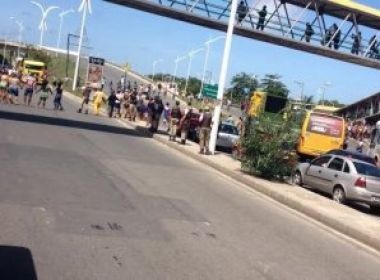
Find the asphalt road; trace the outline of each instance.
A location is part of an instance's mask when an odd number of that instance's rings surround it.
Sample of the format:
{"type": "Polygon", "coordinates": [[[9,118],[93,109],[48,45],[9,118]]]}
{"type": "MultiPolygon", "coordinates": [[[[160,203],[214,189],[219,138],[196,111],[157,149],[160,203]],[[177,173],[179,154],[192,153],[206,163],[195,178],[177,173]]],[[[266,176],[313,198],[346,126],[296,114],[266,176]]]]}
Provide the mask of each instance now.
{"type": "Polygon", "coordinates": [[[77,106],[66,102],[64,112],[14,106],[0,105],[0,220],[0,280],[17,280],[86,279],[90,280],[145,279],[290,279],[332,279],[380,279],[379,269],[380,259],[352,244],[246,189],[226,177],[159,144],[152,139],[142,137],[115,120],[74,113],[77,106]]]}

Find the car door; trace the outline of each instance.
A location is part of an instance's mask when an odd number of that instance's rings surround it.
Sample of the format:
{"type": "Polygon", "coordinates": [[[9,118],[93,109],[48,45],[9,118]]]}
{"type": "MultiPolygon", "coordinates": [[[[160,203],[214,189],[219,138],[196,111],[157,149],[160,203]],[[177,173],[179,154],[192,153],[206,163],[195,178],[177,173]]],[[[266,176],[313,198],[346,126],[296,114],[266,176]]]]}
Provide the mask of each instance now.
{"type": "Polygon", "coordinates": [[[327,156],[322,156],[318,158],[317,158],[311,162],[309,167],[306,170],[304,178],[304,183],[309,186],[318,189],[320,189],[323,185],[321,187],[321,182],[320,178],[323,174],[323,173],[327,168],[328,164],[333,156],[325,155],[327,156]]]}
{"type": "Polygon", "coordinates": [[[343,179],[344,175],[343,172],[343,168],[345,163],[344,159],[343,159],[339,157],[334,157],[330,162],[327,169],[323,173],[320,178],[322,187],[321,186],[321,190],[327,193],[332,194],[334,185],[337,180],[343,179]]]}
{"type": "Polygon", "coordinates": [[[229,137],[229,136],[227,132],[227,128],[225,124],[220,124],[222,125],[219,125],[217,141],[217,146],[220,147],[228,147],[229,137]]]}

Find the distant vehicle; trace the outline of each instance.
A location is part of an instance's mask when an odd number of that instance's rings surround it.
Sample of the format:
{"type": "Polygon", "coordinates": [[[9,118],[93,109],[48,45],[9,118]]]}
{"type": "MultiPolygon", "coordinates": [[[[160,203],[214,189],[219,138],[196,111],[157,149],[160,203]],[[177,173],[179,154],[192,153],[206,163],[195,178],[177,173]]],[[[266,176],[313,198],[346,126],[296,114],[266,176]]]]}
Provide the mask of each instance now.
{"type": "Polygon", "coordinates": [[[366,162],[355,159],[349,157],[332,155],[323,155],[315,159],[309,163],[300,163],[295,169],[293,176],[293,183],[300,186],[305,185],[331,195],[334,201],[343,204],[348,201],[354,201],[366,203],[371,207],[371,210],[380,211],[380,170],[375,166],[366,162]]]}
{"type": "Polygon", "coordinates": [[[336,149],[338,150],[332,150],[326,153],[326,154],[343,156],[357,160],[363,161],[375,166],[377,166],[376,162],[374,158],[363,154],[358,152],[346,150],[342,150],[336,149]]]}
{"type": "Polygon", "coordinates": [[[297,153],[302,157],[315,157],[325,153],[331,150],[342,148],[345,140],[345,122],[343,118],[329,114],[312,112],[308,111],[302,126],[301,133],[297,147],[297,153]]]}
{"type": "Polygon", "coordinates": [[[46,66],[44,62],[32,60],[23,60],[19,62],[19,70],[21,73],[23,77],[34,74],[37,75],[37,79],[38,83],[39,83],[43,82],[41,81],[46,78],[46,66]]]}
{"type": "Polygon", "coordinates": [[[247,109],[247,114],[252,117],[257,117],[262,113],[273,113],[275,114],[279,113],[285,109],[287,105],[289,99],[282,97],[268,95],[266,92],[260,91],[256,91],[251,94],[249,105],[247,109]]]}

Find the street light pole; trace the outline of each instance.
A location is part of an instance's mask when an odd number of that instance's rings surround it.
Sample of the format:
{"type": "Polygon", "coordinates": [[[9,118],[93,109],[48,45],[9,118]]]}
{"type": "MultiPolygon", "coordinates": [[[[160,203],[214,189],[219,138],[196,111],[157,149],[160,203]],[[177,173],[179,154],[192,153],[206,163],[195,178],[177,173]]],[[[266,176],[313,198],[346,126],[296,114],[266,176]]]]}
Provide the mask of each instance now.
{"type": "Polygon", "coordinates": [[[202,78],[201,83],[201,85],[199,95],[200,97],[202,94],[202,93],[205,81],[206,72],[207,70],[209,57],[211,49],[211,44],[214,43],[219,40],[224,39],[225,39],[225,36],[220,36],[213,39],[211,39],[205,42],[206,50],[204,65],[202,78]]]}
{"type": "Polygon", "coordinates": [[[75,10],[72,9],[64,11],[59,14],[60,22],[59,26],[59,30],[57,42],[57,49],[59,49],[61,42],[62,31],[63,25],[64,16],[65,16],[71,13],[74,13],[74,11],[75,10]]]}
{"type": "Polygon", "coordinates": [[[55,6],[51,6],[46,9],[39,3],[34,1],[31,1],[31,5],[32,4],[36,6],[41,10],[42,16],[39,27],[38,27],[41,32],[40,35],[40,44],[39,42],[40,49],[43,45],[44,33],[47,29],[47,25],[46,23],[47,17],[50,12],[55,9],[59,9],[59,7],[55,6]]]}
{"type": "Polygon", "coordinates": [[[79,72],[79,68],[81,52],[83,42],[84,32],[87,14],[87,11],[90,15],[92,13],[91,2],[91,0],[82,0],[81,4],[78,10],[80,12],[82,12],[82,18],[80,35],[79,40],[77,56],[75,69],[73,83],[72,88],[73,92],[76,89],[77,85],[78,78],[79,72]]]}
{"type": "Polygon", "coordinates": [[[185,91],[185,95],[187,95],[188,82],[189,82],[190,75],[192,63],[192,58],[193,60],[194,55],[204,50],[203,48],[198,48],[200,49],[193,50],[189,52],[188,56],[189,60],[188,65],[187,75],[185,87],[184,93],[185,91]]]}
{"type": "Polygon", "coordinates": [[[325,104],[325,95],[327,88],[328,87],[332,86],[331,82],[325,82],[323,86],[320,87],[321,95],[321,99],[320,101],[324,107],[325,104]]]}
{"type": "Polygon", "coordinates": [[[161,62],[163,62],[163,60],[161,59],[159,59],[153,62],[153,66],[152,79],[154,83],[155,72],[156,70],[156,65],[161,62]]]}
{"type": "Polygon", "coordinates": [[[216,153],[215,152],[220,116],[222,108],[222,104],[227,74],[232,42],[234,28],[236,17],[238,2],[238,0],[232,0],[231,9],[228,27],[226,38],[221,69],[219,78],[217,100],[217,104],[214,111],[213,123],[210,138],[209,149],[212,154],[216,153]]]}
{"type": "Polygon", "coordinates": [[[300,99],[301,103],[303,102],[304,92],[304,82],[302,81],[298,81],[296,80],[293,82],[301,87],[300,99]]]}
{"type": "Polygon", "coordinates": [[[20,57],[20,45],[22,41],[22,33],[24,29],[24,26],[22,21],[17,21],[15,17],[10,17],[10,19],[15,21],[15,22],[18,26],[19,27],[18,44],[18,57],[20,57]]]}

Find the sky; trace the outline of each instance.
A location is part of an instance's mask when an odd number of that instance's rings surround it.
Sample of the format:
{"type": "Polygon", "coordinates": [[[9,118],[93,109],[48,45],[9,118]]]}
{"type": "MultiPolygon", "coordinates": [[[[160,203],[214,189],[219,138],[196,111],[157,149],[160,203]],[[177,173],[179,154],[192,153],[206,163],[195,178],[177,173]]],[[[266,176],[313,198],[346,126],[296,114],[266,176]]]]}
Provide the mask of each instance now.
{"type": "MultiPolygon", "coordinates": [[[[86,45],[90,47],[86,52],[91,55],[99,56],[111,61],[123,64],[128,62],[134,71],[144,74],[151,74],[153,70],[153,61],[163,59],[162,63],[157,63],[156,72],[172,73],[174,68],[174,59],[179,56],[184,56],[192,49],[202,47],[205,41],[212,37],[224,35],[220,32],[143,12],[99,0],[92,0],[93,12],[88,18],[86,26],[87,41],[86,45]]],[[[293,96],[299,96],[301,91],[295,80],[305,82],[305,94],[314,95],[316,102],[320,97],[319,88],[327,82],[331,84],[326,91],[326,99],[336,99],[343,103],[348,104],[380,91],[380,71],[294,50],[265,43],[250,39],[234,36],[232,45],[231,56],[228,74],[228,80],[237,73],[244,71],[262,78],[266,73],[279,74],[293,96]]],[[[10,15],[0,17],[0,37],[17,40],[18,28],[9,17],[14,17],[24,23],[23,41],[38,44],[40,36],[38,27],[41,16],[41,11],[28,0],[1,0],[2,15],[10,15]]],[[[79,34],[81,15],[77,11],[81,0],[34,0],[45,6],[58,6],[62,9],[53,11],[48,15],[44,44],[53,47],[57,46],[59,23],[58,14],[63,10],[73,9],[77,12],[68,15],[64,18],[62,42],[60,47],[65,48],[65,44],[68,33],[79,34]]],[[[208,70],[212,73],[213,80],[218,81],[221,59],[224,45],[222,40],[212,45],[208,70]]],[[[195,55],[192,65],[191,75],[200,78],[202,74],[205,52],[195,55]]],[[[179,64],[178,75],[186,77],[187,67],[187,61],[183,61],[179,64]]],[[[362,0],[358,2],[380,9],[380,2],[376,0],[362,0]]],[[[327,26],[334,21],[328,19],[327,26]]],[[[292,13],[297,14],[295,9],[292,13]]],[[[372,35],[369,31],[368,36],[372,35]]]]}

